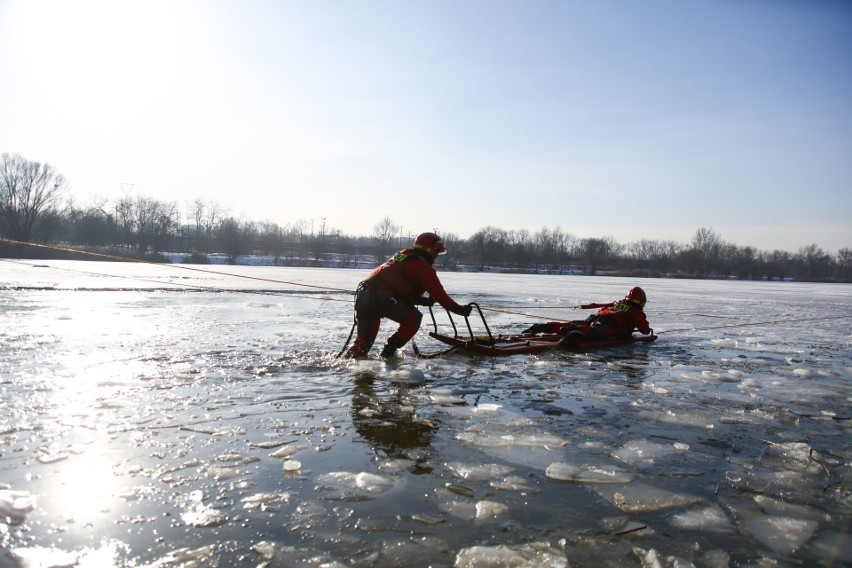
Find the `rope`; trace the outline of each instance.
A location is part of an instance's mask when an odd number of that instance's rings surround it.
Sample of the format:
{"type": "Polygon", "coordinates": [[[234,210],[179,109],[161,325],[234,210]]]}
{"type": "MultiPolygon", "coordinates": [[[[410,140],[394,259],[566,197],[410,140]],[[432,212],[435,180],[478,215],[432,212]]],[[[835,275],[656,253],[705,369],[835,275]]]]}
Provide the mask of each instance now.
{"type": "MultiPolygon", "coordinates": [[[[556,321],[560,319],[548,316],[537,315],[503,309],[499,306],[495,307],[481,307],[482,311],[487,311],[506,314],[523,316],[527,318],[540,319],[551,321],[556,321]]],[[[569,309],[576,310],[579,306],[552,306],[548,307],[535,307],[531,309],[569,309]]]]}

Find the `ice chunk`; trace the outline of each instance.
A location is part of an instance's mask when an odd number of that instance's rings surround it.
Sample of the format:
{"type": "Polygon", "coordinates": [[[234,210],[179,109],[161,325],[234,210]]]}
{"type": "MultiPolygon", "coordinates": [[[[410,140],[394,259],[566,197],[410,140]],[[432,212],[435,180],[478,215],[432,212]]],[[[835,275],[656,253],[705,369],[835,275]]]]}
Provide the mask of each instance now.
{"type": "Polygon", "coordinates": [[[475,516],[477,520],[483,520],[497,518],[507,513],[509,509],[506,505],[494,501],[486,500],[482,500],[476,503],[475,508],[476,512],[475,516]]]}
{"type": "Polygon", "coordinates": [[[531,489],[528,482],[528,479],[517,475],[510,475],[501,480],[495,480],[490,483],[491,486],[497,489],[520,491],[530,491],[531,489]]]}
{"type": "Polygon", "coordinates": [[[235,468],[215,466],[213,465],[204,466],[204,471],[207,476],[217,481],[224,481],[236,478],[243,474],[239,470],[235,468]]]}
{"type": "MultiPolygon", "coordinates": [[[[78,558],[78,554],[55,548],[38,547],[18,548],[12,550],[13,555],[19,560],[24,562],[20,565],[17,561],[13,564],[8,564],[9,567],[23,566],[24,567],[70,567],[77,566],[78,558]]],[[[8,566],[4,563],[0,562],[0,566],[8,566]]],[[[0,561],[5,560],[0,555],[0,561]]]]}
{"type": "Polygon", "coordinates": [[[257,509],[266,510],[274,508],[278,503],[288,503],[291,497],[290,493],[284,492],[285,493],[266,492],[268,493],[259,493],[242,498],[243,507],[248,510],[253,510],[257,509]]]}
{"type": "Polygon", "coordinates": [[[613,457],[630,465],[653,464],[656,458],[663,457],[674,453],[677,451],[674,446],[655,443],[644,440],[634,440],[628,442],[618,449],[613,452],[613,457]]]}
{"type": "Polygon", "coordinates": [[[683,426],[703,428],[713,428],[719,417],[717,412],[697,409],[665,409],[663,410],[643,411],[641,414],[644,418],[662,423],[683,426]]]}
{"type": "Polygon", "coordinates": [[[211,544],[199,548],[191,549],[187,547],[175,549],[152,563],[147,565],[147,568],[165,568],[175,566],[179,566],[189,568],[198,568],[204,566],[209,566],[216,563],[211,562],[218,544],[211,544]]]}
{"type": "Polygon", "coordinates": [[[440,405],[454,405],[465,404],[466,400],[462,397],[456,395],[451,391],[436,389],[430,393],[430,397],[435,404],[440,405]]]}
{"type": "Polygon", "coordinates": [[[683,529],[717,532],[732,532],[734,529],[734,525],[722,509],[714,505],[710,505],[703,508],[685,511],[673,515],[670,521],[673,526],[683,529]]]}
{"type": "Polygon", "coordinates": [[[274,556],[277,549],[277,544],[266,541],[261,541],[256,543],[252,546],[252,550],[263,560],[271,560],[274,556]]]}
{"type": "Polygon", "coordinates": [[[677,493],[662,489],[642,483],[636,482],[620,487],[601,485],[596,489],[599,494],[624,512],[632,513],[656,511],[695,503],[701,501],[699,497],[683,493],[677,493]]]}
{"type": "Polygon", "coordinates": [[[579,483],[627,483],[631,481],[633,477],[630,473],[614,466],[584,465],[579,466],[570,464],[557,462],[547,467],[546,472],[547,477],[558,480],[578,482],[579,483]]]}
{"type": "Polygon", "coordinates": [[[659,556],[659,553],[654,549],[645,550],[639,547],[634,547],[633,551],[639,559],[643,568],[663,568],[663,563],[659,556]]]}
{"type": "Polygon", "coordinates": [[[512,433],[500,434],[492,434],[476,431],[469,430],[457,434],[456,438],[463,442],[476,446],[496,448],[497,447],[513,447],[558,448],[567,445],[569,441],[560,437],[546,433],[532,434],[512,433]]]}
{"type": "Polygon", "coordinates": [[[745,521],[743,525],[743,530],[777,553],[782,554],[791,554],[798,550],[810,540],[816,532],[818,525],[817,521],[795,519],[787,517],[769,515],[745,521]]]}
{"type": "Polygon", "coordinates": [[[305,444],[299,444],[289,445],[285,447],[281,448],[270,454],[270,457],[281,459],[288,459],[296,453],[303,450],[308,448],[309,446],[305,444]]]}
{"type": "Polygon", "coordinates": [[[187,509],[181,514],[181,518],[186,524],[199,527],[215,527],[223,525],[227,520],[227,516],[223,513],[203,503],[199,503],[187,509]]]}
{"type": "Polygon", "coordinates": [[[201,491],[193,491],[188,495],[189,504],[180,517],[186,524],[199,527],[215,527],[223,525],[227,520],[228,517],[220,511],[211,507],[203,502],[203,495],[201,491]]]}
{"type": "Polygon", "coordinates": [[[8,519],[9,524],[16,525],[22,523],[25,519],[28,513],[34,509],[35,505],[35,497],[28,492],[24,491],[16,491],[8,489],[0,489],[0,519],[4,518],[8,519]]]}
{"type": "Polygon", "coordinates": [[[820,475],[824,473],[824,469],[820,464],[821,458],[807,443],[783,443],[769,445],[763,452],[759,460],[761,464],[767,467],[778,468],[807,473],[814,475],[820,475]]]}
{"type": "Polygon", "coordinates": [[[330,472],[319,476],[317,480],[320,485],[317,489],[325,494],[326,498],[345,500],[359,500],[368,499],[388,492],[401,486],[401,480],[365,472],[357,473],[342,471],[340,472],[330,472]]]}
{"type": "Polygon", "coordinates": [[[567,568],[569,564],[564,552],[544,542],[535,542],[527,544],[517,545],[476,546],[463,549],[457,554],[454,565],[455,568],[496,568],[501,567],[524,568],[567,568]]]}
{"type": "Polygon", "coordinates": [[[450,462],[446,466],[460,477],[467,479],[479,479],[477,480],[491,479],[505,476],[512,472],[514,468],[510,466],[492,463],[474,464],[470,464],[459,462],[450,462]]]}
{"type": "Polygon", "coordinates": [[[821,521],[831,522],[831,515],[825,512],[810,506],[790,503],[772,498],[764,495],[755,495],[754,500],[762,510],[769,514],[821,521]]]}
{"type": "Polygon", "coordinates": [[[283,470],[286,472],[295,472],[299,471],[302,465],[300,461],[291,459],[285,461],[283,465],[283,470]]]}
{"type": "Polygon", "coordinates": [[[426,376],[422,369],[409,369],[407,370],[397,370],[392,372],[389,377],[390,381],[397,384],[401,384],[420,385],[426,383],[426,376]]]}

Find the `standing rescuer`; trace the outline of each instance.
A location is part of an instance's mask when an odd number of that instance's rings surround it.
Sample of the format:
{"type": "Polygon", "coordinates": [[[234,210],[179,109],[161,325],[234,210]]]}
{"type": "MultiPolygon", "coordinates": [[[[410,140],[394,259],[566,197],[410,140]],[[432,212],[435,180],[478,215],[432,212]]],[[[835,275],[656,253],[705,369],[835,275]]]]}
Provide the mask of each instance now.
{"type": "Polygon", "coordinates": [[[378,333],[382,318],[388,318],[400,324],[396,332],[389,337],[381,353],[382,358],[390,358],[417,333],[422,319],[422,314],[415,305],[433,306],[436,302],[449,311],[465,317],[470,316],[472,305],[459,305],[446,293],[432,265],[437,256],[447,252],[442,240],[436,233],[423,233],[417,237],[412,248],[403,249],[372,271],[370,275],[360,283],[356,292],[355,306],[357,326],[357,337],[345,355],[346,359],[366,356],[373,344],[378,333]]]}

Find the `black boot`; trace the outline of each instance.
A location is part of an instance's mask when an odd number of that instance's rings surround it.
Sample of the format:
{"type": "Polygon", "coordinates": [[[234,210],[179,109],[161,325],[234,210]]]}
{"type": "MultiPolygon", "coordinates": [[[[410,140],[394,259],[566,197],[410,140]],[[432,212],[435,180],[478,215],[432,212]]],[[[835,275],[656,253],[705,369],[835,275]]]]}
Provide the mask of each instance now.
{"type": "Polygon", "coordinates": [[[388,359],[394,356],[398,348],[402,347],[402,344],[396,337],[392,336],[388,339],[380,355],[384,359],[388,359]]]}

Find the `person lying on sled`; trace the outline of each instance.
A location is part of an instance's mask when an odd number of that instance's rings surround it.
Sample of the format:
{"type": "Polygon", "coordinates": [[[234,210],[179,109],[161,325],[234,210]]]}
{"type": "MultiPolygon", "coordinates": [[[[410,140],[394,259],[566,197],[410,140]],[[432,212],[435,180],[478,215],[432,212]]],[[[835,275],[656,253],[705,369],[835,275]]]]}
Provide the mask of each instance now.
{"type": "Polygon", "coordinates": [[[595,309],[599,308],[597,312],[583,320],[560,322],[555,321],[546,323],[535,324],[522,332],[526,334],[555,333],[565,336],[568,342],[577,342],[583,340],[594,340],[613,337],[630,337],[635,328],[645,336],[652,332],[643,309],[647,300],[645,292],[639,286],[630,289],[624,299],[607,304],[590,303],[581,305],[581,309],[595,309]]]}
{"type": "Polygon", "coordinates": [[[470,316],[472,305],[460,305],[447,295],[432,265],[437,256],[447,252],[442,240],[436,233],[423,233],[417,237],[413,247],[404,249],[373,270],[369,276],[358,285],[355,301],[357,333],[354,343],[345,354],[344,358],[359,358],[367,355],[377,336],[382,318],[388,318],[400,324],[396,332],[389,337],[381,353],[381,358],[390,358],[417,333],[423,315],[414,305],[432,306],[436,302],[449,311],[465,317],[470,316]],[[425,291],[430,297],[423,297],[425,291]]]}

